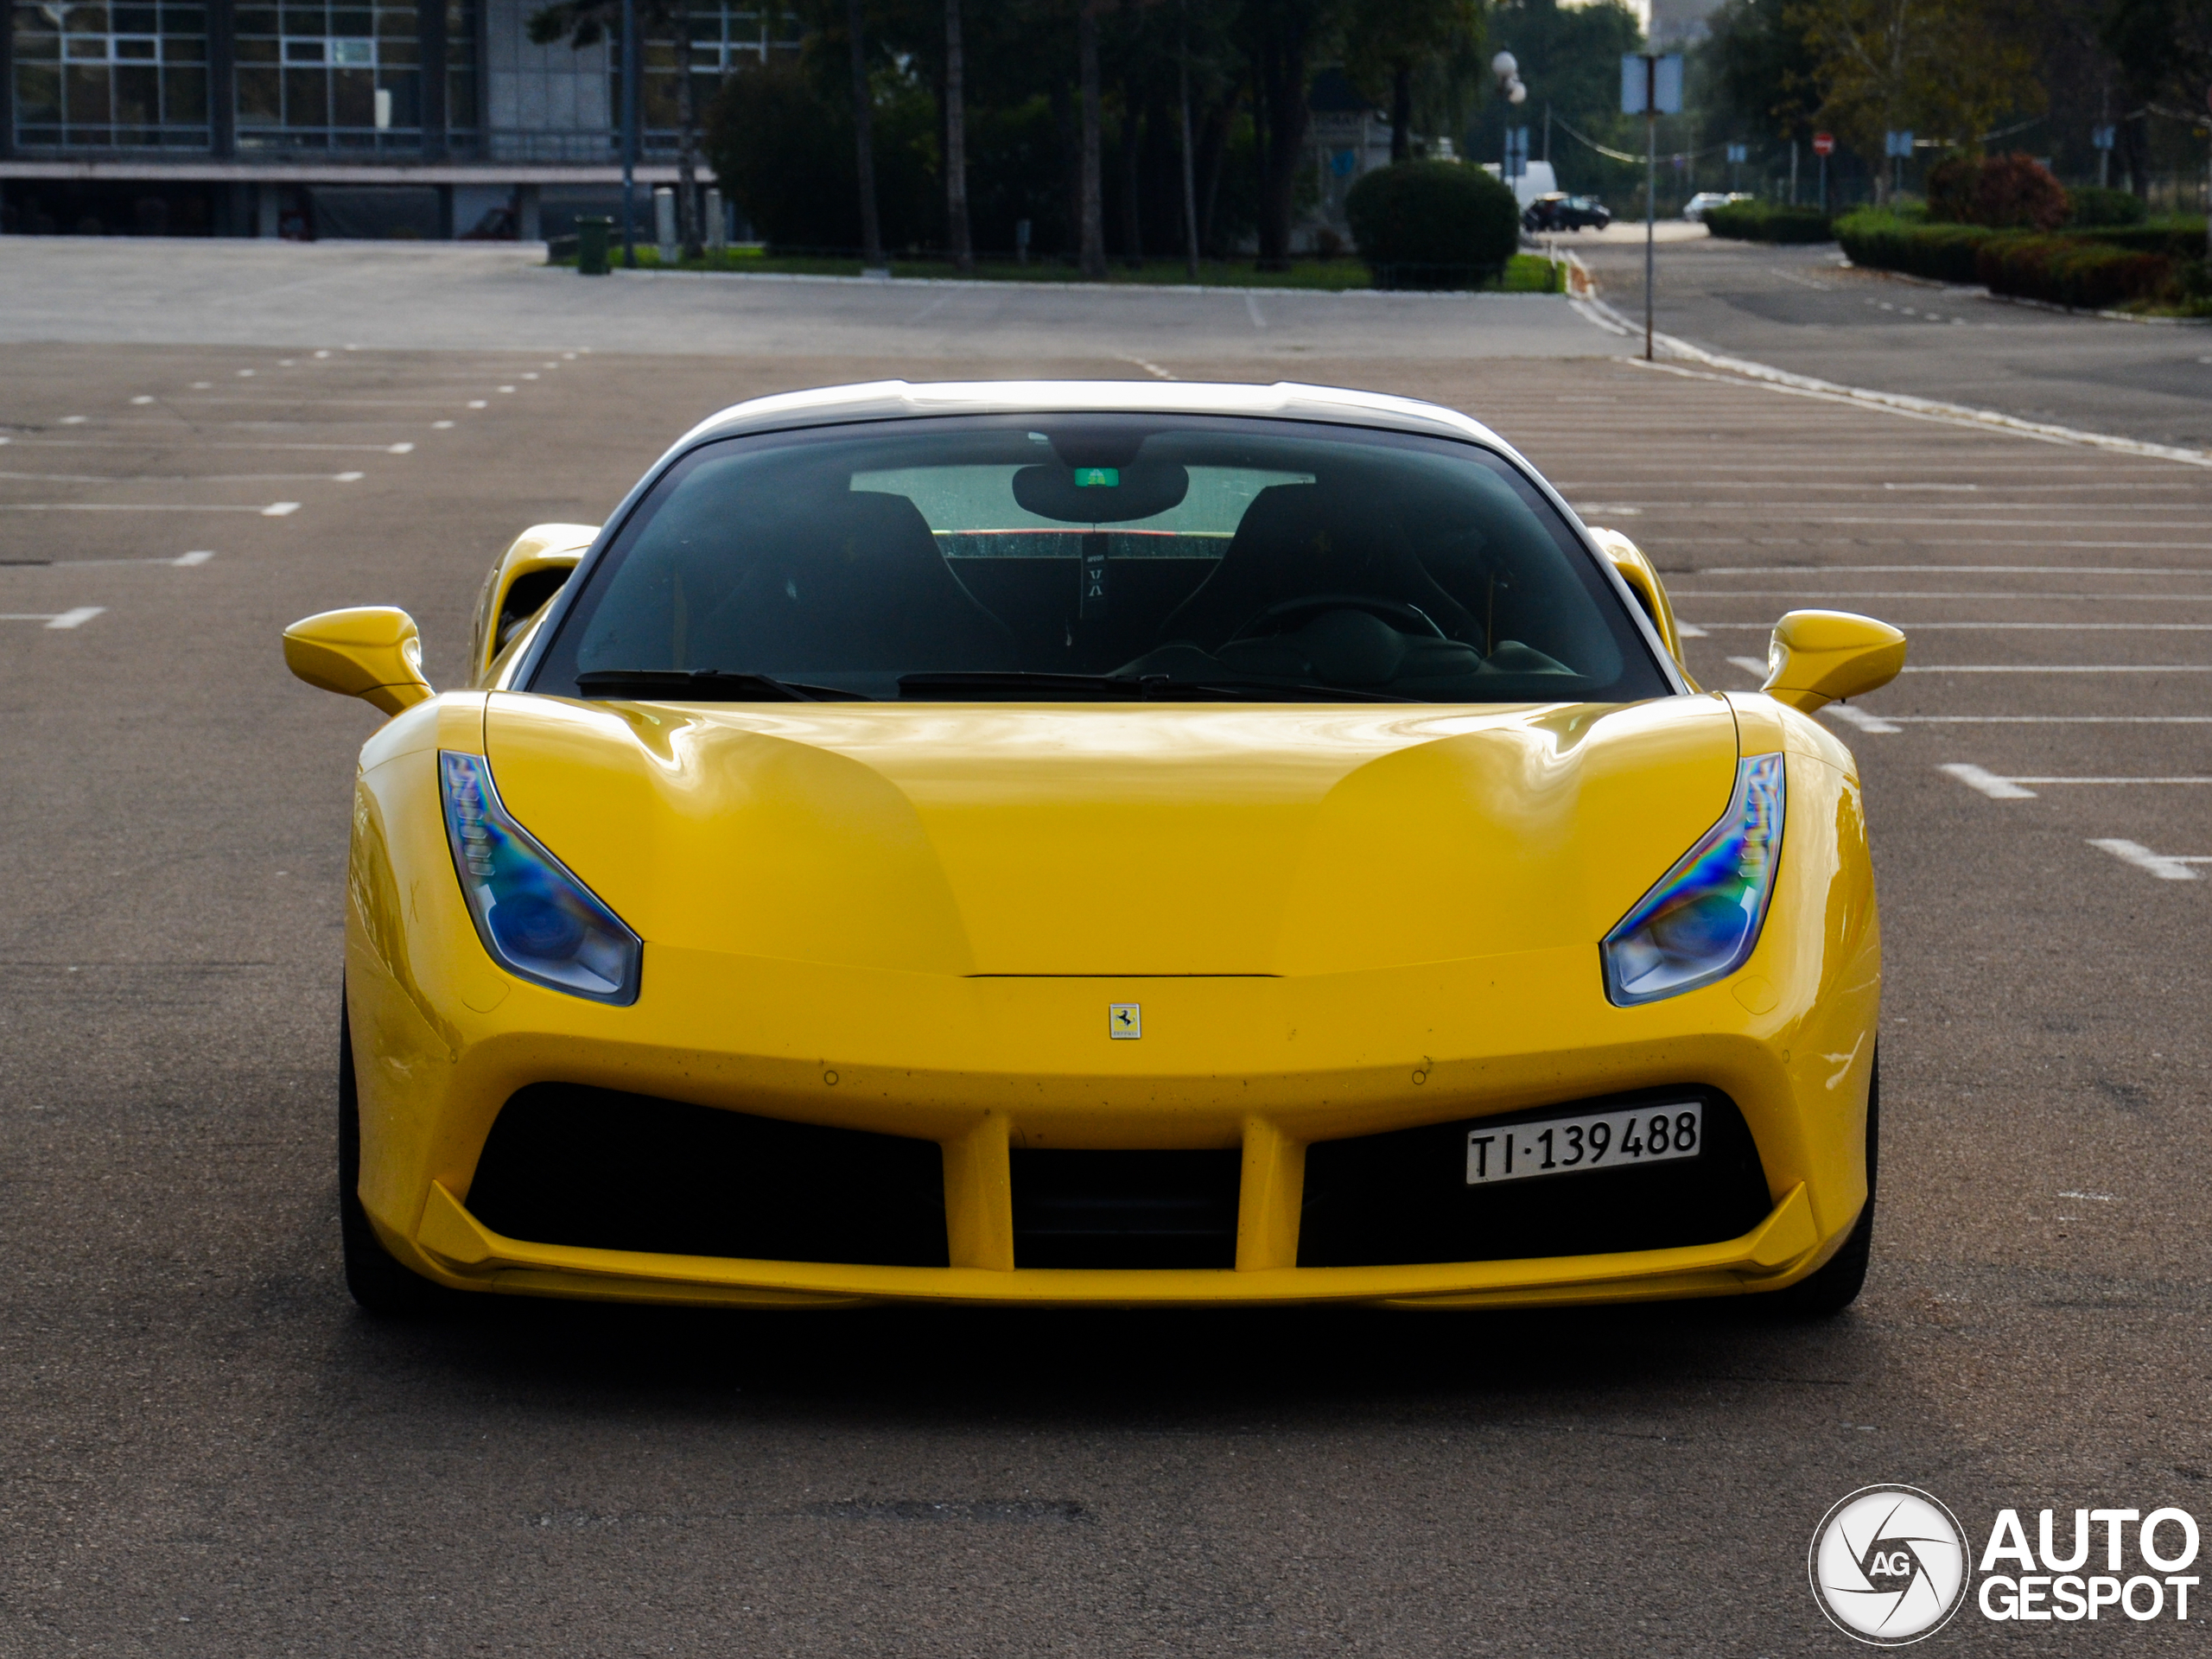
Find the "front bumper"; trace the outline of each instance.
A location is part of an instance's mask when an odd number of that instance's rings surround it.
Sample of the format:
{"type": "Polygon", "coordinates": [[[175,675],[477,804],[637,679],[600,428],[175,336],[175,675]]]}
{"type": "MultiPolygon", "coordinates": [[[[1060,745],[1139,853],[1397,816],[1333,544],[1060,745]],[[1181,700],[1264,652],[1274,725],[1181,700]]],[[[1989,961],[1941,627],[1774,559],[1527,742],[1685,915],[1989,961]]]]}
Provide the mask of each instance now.
{"type": "Polygon", "coordinates": [[[1722,1295],[1789,1281],[1817,1262],[1819,1244],[1804,1185],[1796,1185],[1758,1228],[1737,1241],[1674,1249],[1522,1261],[1385,1268],[1205,1269],[915,1268],[741,1260],[549,1246],[505,1238],[486,1229],[443,1185],[434,1182],[414,1243],[448,1282],[502,1292],[591,1299],[756,1306],[830,1306],[887,1299],[945,1303],[1258,1306],[1281,1303],[1360,1301],[1440,1308],[1722,1295]]]}
{"type": "Polygon", "coordinates": [[[1729,980],[1656,1003],[1620,1009],[1605,1001],[1595,945],[1289,977],[967,977],[681,950],[647,942],[641,996],[628,1008],[588,1002],[513,979],[491,963],[469,923],[434,814],[383,810],[373,786],[359,798],[347,930],[347,989],[360,1096],[362,1204],[388,1249],[418,1272],[448,1285],[488,1292],[757,1306],[830,1305],[880,1299],[1018,1304],[1246,1304],[1353,1300],[1438,1306],[1700,1296],[1781,1288],[1814,1270],[1841,1245],[1866,1202],[1866,1115],[1879,998],[1879,935],[1853,798],[1830,768],[1791,757],[1793,820],[1848,819],[1851,834],[1792,842],[1757,953],[1729,980]],[[504,1105],[520,1090],[547,1082],[626,1092],[770,1119],[935,1142],[942,1153],[946,1267],[891,1267],[589,1249],[500,1236],[467,1207],[480,1156],[504,1105]],[[1298,1267],[1306,1149],[1310,1145],[1685,1084],[1720,1091],[1742,1110],[1770,1205],[1764,1220],[1726,1241],[1615,1254],[1360,1267],[1298,1267]],[[1211,1150],[1237,1160],[1233,1268],[1017,1267],[1011,1153],[1020,1150],[1211,1150]],[[1109,1038],[1109,1005],[1141,1005],[1141,1039],[1109,1038]]]}

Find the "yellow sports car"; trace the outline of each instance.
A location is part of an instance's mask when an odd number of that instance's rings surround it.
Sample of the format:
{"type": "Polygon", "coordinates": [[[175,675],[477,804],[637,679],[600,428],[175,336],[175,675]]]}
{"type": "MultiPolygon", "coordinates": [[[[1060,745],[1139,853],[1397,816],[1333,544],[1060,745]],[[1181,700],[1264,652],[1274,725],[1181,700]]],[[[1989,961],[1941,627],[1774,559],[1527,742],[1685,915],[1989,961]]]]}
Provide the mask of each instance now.
{"type": "Polygon", "coordinates": [[[1796,612],[1776,629],[1762,694],[1701,692],[1684,673],[1670,605],[1651,565],[1624,537],[1588,529],[1524,461],[1475,421],[1426,403],[1313,386],[888,383],[772,397],[733,407],[682,437],[601,526],[539,525],[506,550],[482,591],[469,689],[433,693],[405,613],[369,607],[307,618],[284,636],[293,671],[391,715],[361,750],[349,868],[339,1150],[347,1279],[367,1307],[400,1312],[482,1292],[758,1306],[865,1302],[1217,1304],[1355,1301],[1440,1308],[1763,1292],[1805,1312],[1840,1308],[1863,1281],[1874,1208],[1879,931],[1853,758],[1806,711],[1886,683],[1904,662],[1904,636],[1867,618],[1796,612]]]}

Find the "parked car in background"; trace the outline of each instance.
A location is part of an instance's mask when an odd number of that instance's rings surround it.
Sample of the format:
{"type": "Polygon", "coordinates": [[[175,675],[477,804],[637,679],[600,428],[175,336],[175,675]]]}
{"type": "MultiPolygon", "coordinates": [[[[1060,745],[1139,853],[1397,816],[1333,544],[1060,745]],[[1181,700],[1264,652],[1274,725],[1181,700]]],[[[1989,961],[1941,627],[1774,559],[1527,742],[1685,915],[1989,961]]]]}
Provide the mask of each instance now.
{"type": "Polygon", "coordinates": [[[1702,222],[1706,213],[1711,208],[1753,199],[1749,193],[1701,192],[1694,195],[1683,208],[1681,217],[1688,221],[1702,222]]]}
{"type": "Polygon", "coordinates": [[[1552,192],[1531,200],[1523,214],[1523,227],[1532,232],[1592,227],[1602,229],[1611,223],[1611,213],[1596,198],[1552,192]]]}

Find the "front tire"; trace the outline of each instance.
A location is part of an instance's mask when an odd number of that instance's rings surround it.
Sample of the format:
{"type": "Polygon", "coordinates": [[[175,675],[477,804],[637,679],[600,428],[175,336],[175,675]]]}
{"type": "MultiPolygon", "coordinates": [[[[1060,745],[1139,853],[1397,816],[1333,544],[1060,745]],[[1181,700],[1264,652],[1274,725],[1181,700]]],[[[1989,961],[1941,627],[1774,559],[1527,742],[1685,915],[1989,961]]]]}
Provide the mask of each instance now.
{"type": "Polygon", "coordinates": [[[360,1141],[359,1100],[348,1014],[341,1001],[339,1079],[339,1218],[346,1283],[354,1300],[367,1313],[387,1319],[418,1319],[454,1308],[460,1294],[416,1274],[392,1257],[377,1236],[359,1198],[360,1141]]]}
{"type": "Polygon", "coordinates": [[[1815,1319],[1832,1317],[1851,1305],[1861,1293],[1869,1265],[1875,1212],[1878,1145],[1879,1087],[1878,1048],[1875,1055],[1868,1098],[1866,1151],[1867,1196],[1858,1221],[1842,1247],[1827,1263],[1793,1286],[1759,1298],[1762,1310],[1785,1319],[1815,1319]]]}

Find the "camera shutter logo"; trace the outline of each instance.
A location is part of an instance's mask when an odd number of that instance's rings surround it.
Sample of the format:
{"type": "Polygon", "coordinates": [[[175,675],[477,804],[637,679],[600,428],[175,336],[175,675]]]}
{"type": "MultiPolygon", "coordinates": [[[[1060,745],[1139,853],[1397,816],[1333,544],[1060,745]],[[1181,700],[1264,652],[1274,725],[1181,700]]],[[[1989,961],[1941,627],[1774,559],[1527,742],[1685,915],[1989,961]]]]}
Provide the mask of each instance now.
{"type": "Polygon", "coordinates": [[[1808,1572],[1815,1596],[1826,1616],[1847,1634],[1873,1645],[1895,1648],[1922,1640],[1946,1624],[1966,1599],[1968,1585],[1967,1551],[1961,1526],[1940,1501],[1915,1488],[1879,1484],[1856,1491],[1833,1507],[1815,1530],[1808,1554],[1808,1572]]]}

